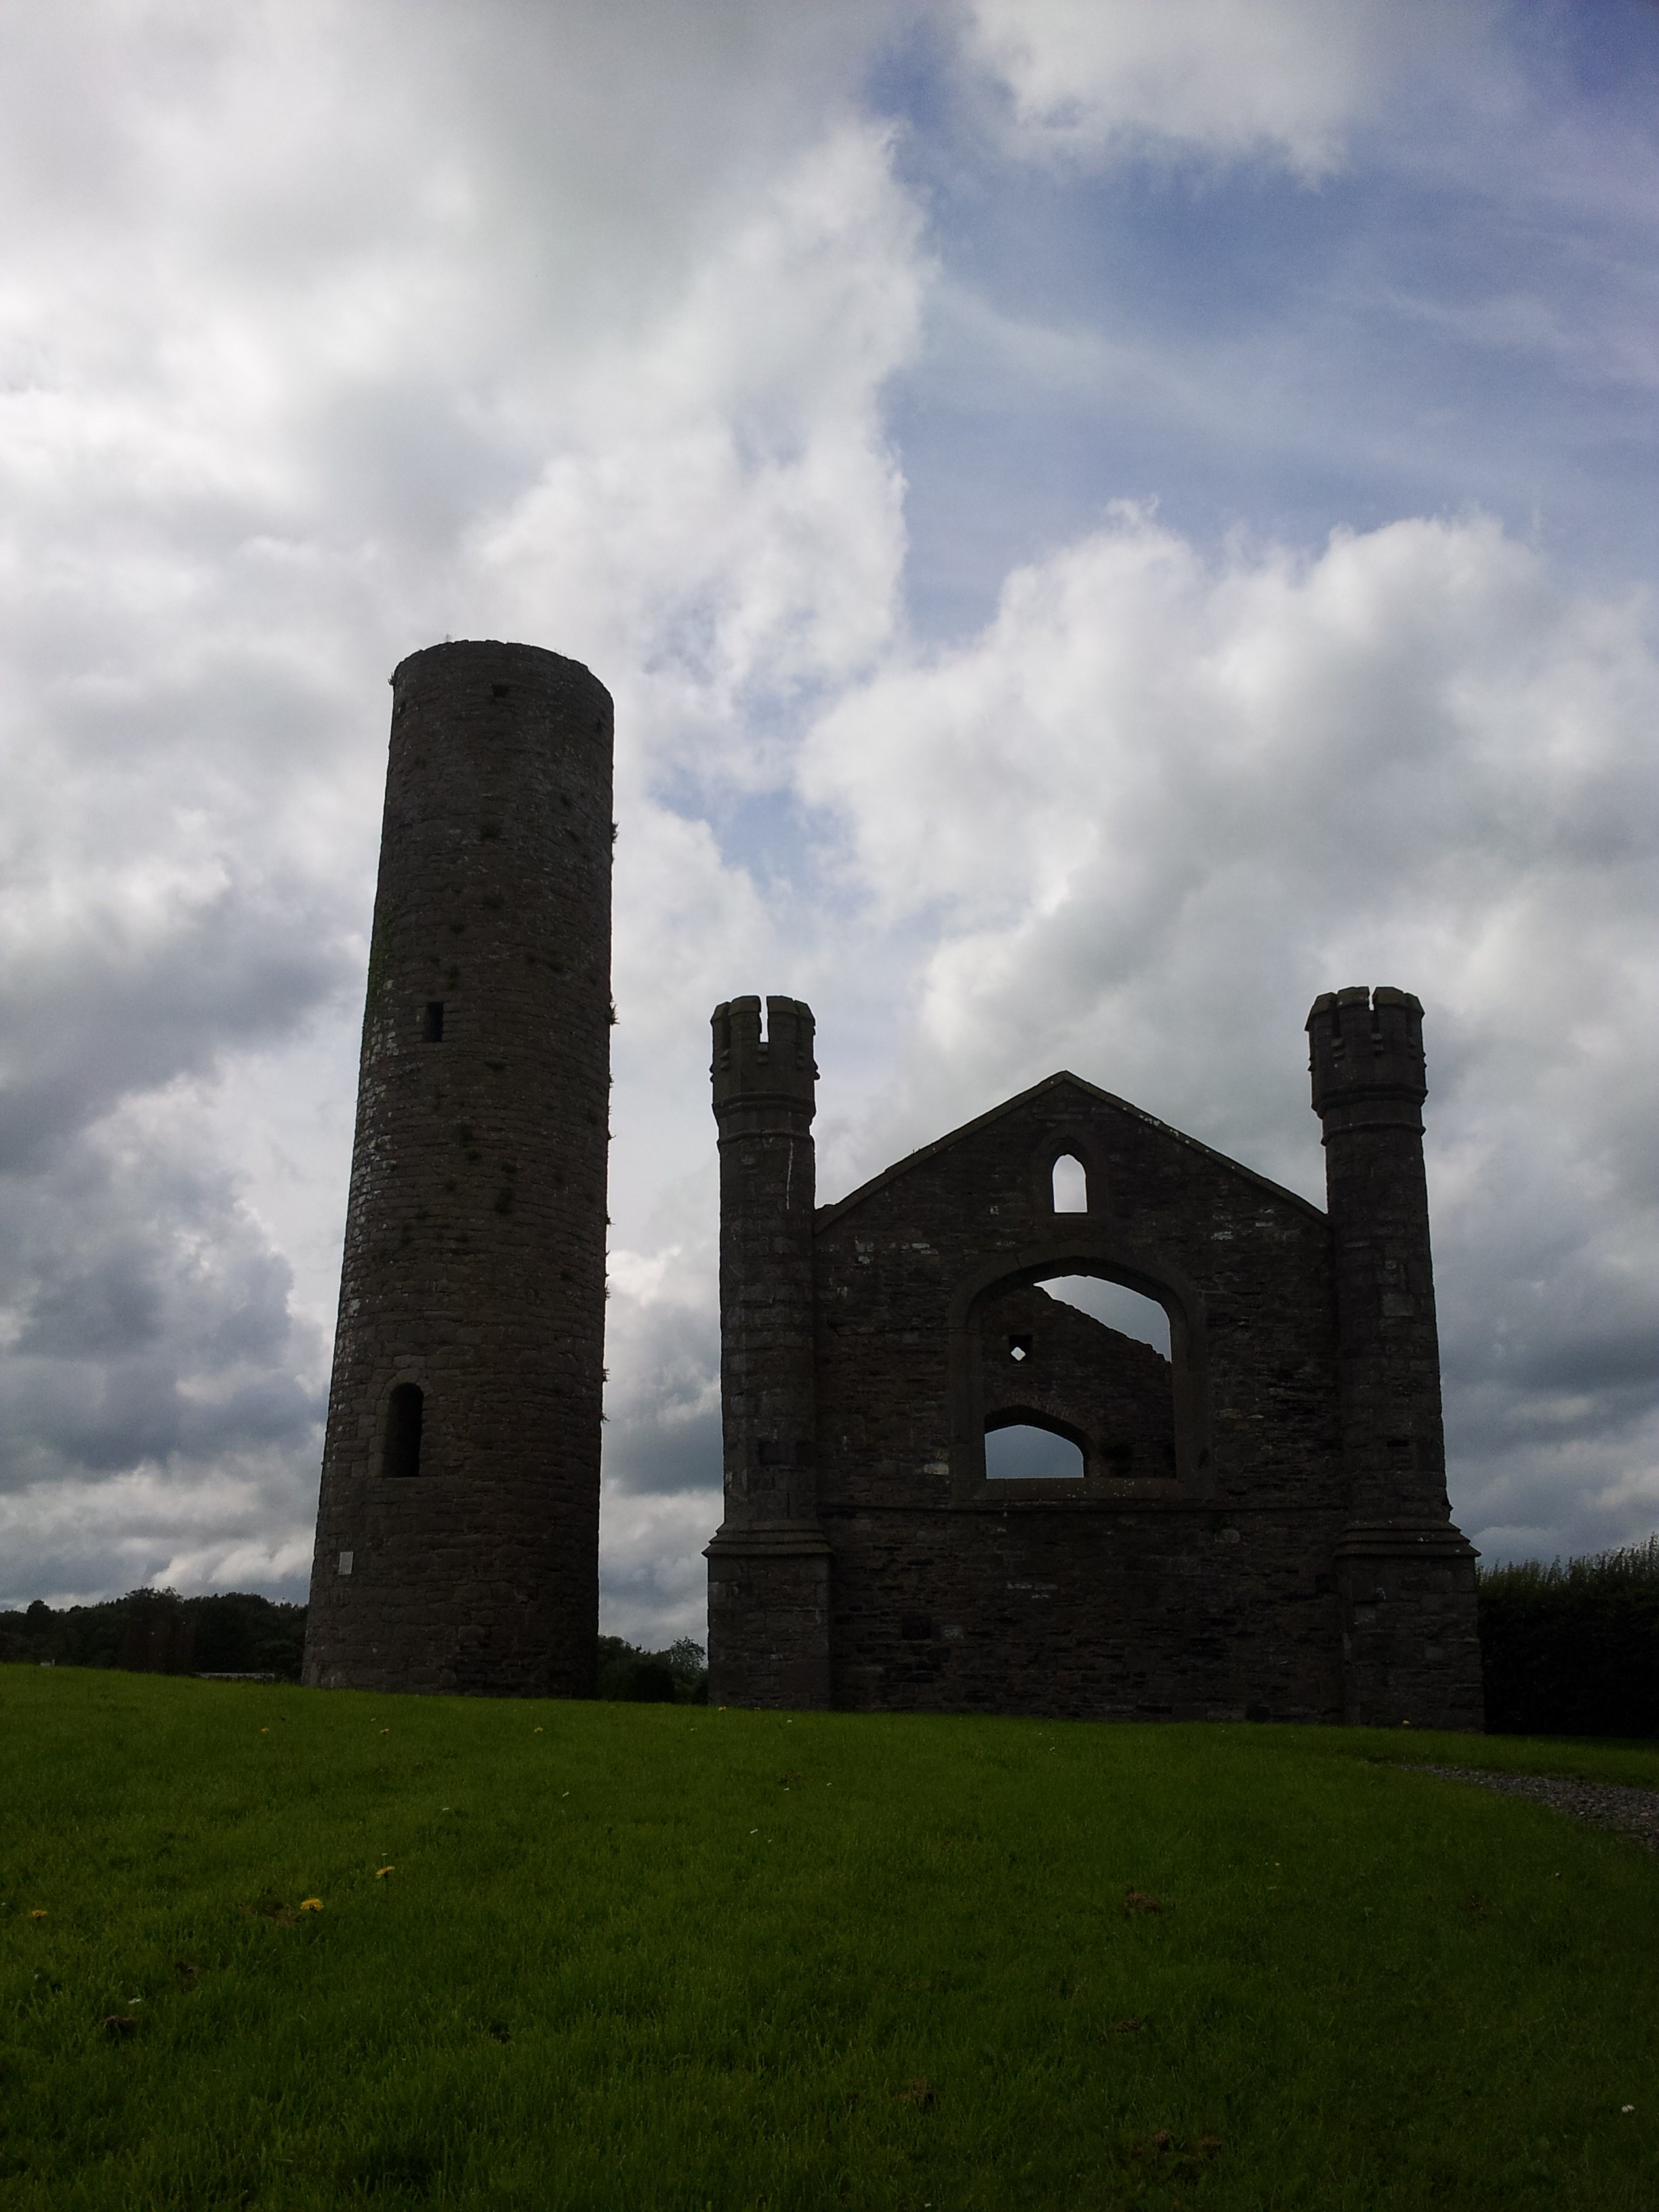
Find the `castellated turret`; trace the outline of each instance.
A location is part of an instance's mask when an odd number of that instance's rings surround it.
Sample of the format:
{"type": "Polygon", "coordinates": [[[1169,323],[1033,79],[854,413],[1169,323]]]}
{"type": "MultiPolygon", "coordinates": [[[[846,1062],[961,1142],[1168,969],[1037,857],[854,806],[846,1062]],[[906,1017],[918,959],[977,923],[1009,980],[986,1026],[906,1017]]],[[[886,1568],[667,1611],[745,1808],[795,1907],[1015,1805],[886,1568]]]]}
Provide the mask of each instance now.
{"type": "Polygon", "coordinates": [[[1348,1517],[1336,1554],[1344,1633],[1345,1718],[1355,1725],[1432,1720],[1441,1727],[1479,1728],[1483,1714],[1472,1548],[1451,1521],[1446,1488],[1440,1374],[1421,1114],[1426,1091],[1420,1002],[1406,992],[1383,986],[1322,994],[1308,1016],[1313,1105],[1323,1126],[1337,1336],[1339,1405],[1348,1517]]]}
{"type": "Polygon", "coordinates": [[[384,823],[362,1048],[358,1111],[307,1632],[305,1680],[320,1686],[532,1695],[592,1693],[595,1656],[609,1078],[612,709],[610,695],[583,665],[519,643],[455,642],[416,653],[396,669],[384,823]]]}
{"type": "Polygon", "coordinates": [[[739,998],[717,1007],[713,1018],[713,1085],[720,1161],[720,1291],[726,1518],[708,1548],[710,1695],[718,1703],[810,1707],[829,1703],[829,1547],[817,1510],[813,1261],[815,1164],[811,1131],[816,1095],[813,1015],[801,1001],[769,997],[764,1037],[759,997],[739,998]]]}

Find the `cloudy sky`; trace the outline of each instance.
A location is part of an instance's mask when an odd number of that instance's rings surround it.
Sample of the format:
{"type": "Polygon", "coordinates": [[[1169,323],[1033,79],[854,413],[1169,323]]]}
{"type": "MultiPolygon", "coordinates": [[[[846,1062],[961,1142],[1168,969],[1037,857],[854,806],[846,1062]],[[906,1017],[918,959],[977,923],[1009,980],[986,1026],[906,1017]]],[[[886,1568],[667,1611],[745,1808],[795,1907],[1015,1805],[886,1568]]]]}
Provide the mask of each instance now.
{"type": "Polygon", "coordinates": [[[1316,1199],[1323,1182],[1301,1029],[1316,992],[1360,981],[1413,988],[1429,1010],[1431,1168],[1455,1514],[1490,1559],[1587,1550],[1647,1535],[1659,1517],[1655,1297],[1656,396],[1659,394],[1659,9],[1646,0],[21,0],[0,11],[0,729],[6,762],[0,916],[0,1604],[106,1596],[144,1582],[304,1595],[334,1312],[392,666],[445,635],[524,638],[586,660],[618,702],[618,921],[605,1624],[648,1642],[702,1628],[703,1544],[718,1518],[714,1176],[706,1020],[715,1000],[750,990],[805,996],[818,1015],[822,1197],[1063,1065],[1316,1199]]]}

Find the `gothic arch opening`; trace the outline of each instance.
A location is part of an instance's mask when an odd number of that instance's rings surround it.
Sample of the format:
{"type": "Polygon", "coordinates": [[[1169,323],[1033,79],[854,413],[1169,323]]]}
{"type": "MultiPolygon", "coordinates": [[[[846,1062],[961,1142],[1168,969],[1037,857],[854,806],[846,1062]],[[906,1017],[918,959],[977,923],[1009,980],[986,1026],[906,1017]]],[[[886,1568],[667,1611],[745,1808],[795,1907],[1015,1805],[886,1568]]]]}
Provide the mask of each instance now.
{"type": "Polygon", "coordinates": [[[1146,1269],[1125,1267],[1126,1283],[1111,1262],[1085,1251],[1029,1264],[980,1290],[969,1304],[957,1401],[966,1480],[1059,1482],[1066,1492],[1121,1485],[1201,1487],[1202,1383],[1194,1370],[1183,1301],[1152,1296],[1162,1283],[1146,1269]]]}
{"type": "Polygon", "coordinates": [[[1086,1213],[1089,1209],[1088,1176],[1084,1164],[1073,1155],[1064,1152],[1054,1161],[1050,1173],[1050,1184],[1053,1209],[1056,1214],[1086,1213]]]}
{"type": "Polygon", "coordinates": [[[1082,1480],[1086,1474],[1088,1438],[1075,1434],[1068,1426],[1028,1409],[1009,1409],[987,1419],[985,1439],[986,1474],[988,1480],[1082,1480]]]}

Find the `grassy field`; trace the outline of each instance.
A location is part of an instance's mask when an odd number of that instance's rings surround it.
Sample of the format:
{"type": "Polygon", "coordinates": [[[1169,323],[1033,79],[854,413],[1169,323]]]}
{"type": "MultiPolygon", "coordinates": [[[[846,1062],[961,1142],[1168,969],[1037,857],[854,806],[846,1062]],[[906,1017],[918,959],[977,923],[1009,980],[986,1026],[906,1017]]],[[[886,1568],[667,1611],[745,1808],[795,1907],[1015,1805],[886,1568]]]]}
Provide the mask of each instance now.
{"type": "Polygon", "coordinates": [[[1402,1770],[1425,1756],[1659,1784],[1659,1748],[1262,1728],[1123,1727],[395,1698],[14,1666],[0,1673],[0,2203],[9,2209],[459,2205],[662,2212],[1096,2208],[1659,2208],[1658,1858],[1537,1807],[1402,1770]]]}

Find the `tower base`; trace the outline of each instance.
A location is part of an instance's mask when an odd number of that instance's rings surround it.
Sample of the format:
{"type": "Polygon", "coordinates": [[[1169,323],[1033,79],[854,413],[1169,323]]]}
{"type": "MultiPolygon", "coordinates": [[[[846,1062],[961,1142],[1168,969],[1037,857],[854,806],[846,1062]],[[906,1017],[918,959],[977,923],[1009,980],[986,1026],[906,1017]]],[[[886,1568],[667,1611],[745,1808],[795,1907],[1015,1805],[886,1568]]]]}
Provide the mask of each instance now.
{"type": "Polygon", "coordinates": [[[1347,1725],[1480,1731],[1484,1728],[1484,1703],[1477,1618],[1474,1548],[1450,1522],[1379,1519],[1350,1523],[1337,1547],[1336,1566],[1343,1626],[1344,1719],[1347,1725]]]}
{"type": "Polygon", "coordinates": [[[830,1547],[821,1530],[811,1524],[782,1523],[720,1531],[705,1549],[709,1564],[709,1703],[769,1709],[827,1710],[830,1705],[830,1547]]]}

